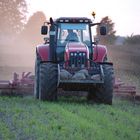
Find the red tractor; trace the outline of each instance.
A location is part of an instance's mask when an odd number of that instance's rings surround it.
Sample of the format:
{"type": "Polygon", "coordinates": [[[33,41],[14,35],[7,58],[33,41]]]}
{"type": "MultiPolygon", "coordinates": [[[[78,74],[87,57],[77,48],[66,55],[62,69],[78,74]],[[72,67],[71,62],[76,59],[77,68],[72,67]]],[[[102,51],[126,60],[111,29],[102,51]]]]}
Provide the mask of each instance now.
{"type": "Polygon", "coordinates": [[[87,99],[100,103],[108,104],[112,104],[114,79],[113,64],[108,62],[107,55],[107,50],[106,46],[100,45],[96,42],[93,41],[92,32],[92,27],[96,25],[100,26],[100,35],[106,35],[106,27],[99,23],[92,23],[91,19],[83,17],[82,18],[78,17],[71,18],[69,17],[62,17],[55,20],[55,22],[51,17],[49,22],[45,22],[41,29],[42,35],[48,35],[48,27],[49,29],[49,37],[46,39],[44,44],[37,46],[36,51],[35,77],[35,85],[34,94],[36,99],[51,101],[57,100],[57,89],[61,88],[66,91],[87,91],[88,93],[87,99]]]}

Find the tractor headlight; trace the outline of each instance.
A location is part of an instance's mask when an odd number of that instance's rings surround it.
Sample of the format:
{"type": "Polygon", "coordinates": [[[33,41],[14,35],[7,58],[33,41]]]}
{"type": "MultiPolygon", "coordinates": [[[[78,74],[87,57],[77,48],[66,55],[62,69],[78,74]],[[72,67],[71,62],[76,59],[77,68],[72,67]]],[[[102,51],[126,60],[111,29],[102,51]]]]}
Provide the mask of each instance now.
{"type": "Polygon", "coordinates": [[[87,55],[85,54],[87,53],[83,53],[83,56],[87,55]]]}
{"type": "Polygon", "coordinates": [[[75,54],[71,53],[71,57],[72,56],[75,54]]]}

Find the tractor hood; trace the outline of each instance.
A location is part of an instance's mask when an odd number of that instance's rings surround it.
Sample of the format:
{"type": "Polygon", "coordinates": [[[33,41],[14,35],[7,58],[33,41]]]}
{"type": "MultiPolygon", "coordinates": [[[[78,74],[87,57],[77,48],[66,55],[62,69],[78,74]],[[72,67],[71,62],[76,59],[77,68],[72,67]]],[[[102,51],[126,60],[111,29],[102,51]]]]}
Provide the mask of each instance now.
{"type": "Polygon", "coordinates": [[[69,57],[70,53],[74,53],[72,54],[77,53],[85,53],[88,59],[89,57],[89,50],[87,46],[88,45],[83,44],[85,43],[79,42],[71,42],[67,43],[65,50],[65,60],[69,60],[69,57]]]}
{"type": "Polygon", "coordinates": [[[87,52],[88,49],[86,45],[82,43],[78,42],[69,42],[71,43],[67,43],[66,48],[66,50],[69,50],[71,52],[77,52],[78,51],[83,52],[87,52]]]}
{"type": "Polygon", "coordinates": [[[89,50],[87,46],[83,43],[79,42],[71,42],[67,43],[65,50],[65,53],[64,58],[66,62],[66,65],[64,66],[75,67],[82,67],[82,68],[87,66],[88,65],[87,60],[88,58],[89,60],[89,50]]]}

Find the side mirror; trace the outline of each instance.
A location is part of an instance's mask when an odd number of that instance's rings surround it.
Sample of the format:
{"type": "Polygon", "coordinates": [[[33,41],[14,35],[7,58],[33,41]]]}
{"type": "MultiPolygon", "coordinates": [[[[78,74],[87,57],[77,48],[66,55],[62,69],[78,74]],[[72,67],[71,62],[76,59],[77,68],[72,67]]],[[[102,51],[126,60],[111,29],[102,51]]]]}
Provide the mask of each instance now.
{"type": "Polygon", "coordinates": [[[107,33],[106,27],[104,26],[100,26],[100,34],[102,35],[106,35],[107,33]]]}
{"type": "Polygon", "coordinates": [[[44,25],[41,27],[41,34],[43,35],[47,35],[48,31],[48,26],[44,25]]]}

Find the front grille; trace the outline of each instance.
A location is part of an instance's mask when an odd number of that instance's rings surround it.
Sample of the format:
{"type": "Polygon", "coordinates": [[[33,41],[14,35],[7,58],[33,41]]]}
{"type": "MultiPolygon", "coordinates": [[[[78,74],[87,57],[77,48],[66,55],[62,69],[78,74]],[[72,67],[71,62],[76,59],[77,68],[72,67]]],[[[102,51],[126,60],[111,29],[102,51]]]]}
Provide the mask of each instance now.
{"type": "Polygon", "coordinates": [[[74,67],[78,67],[83,68],[87,66],[87,54],[84,52],[70,52],[69,59],[69,66],[73,68],[74,67]]]}

